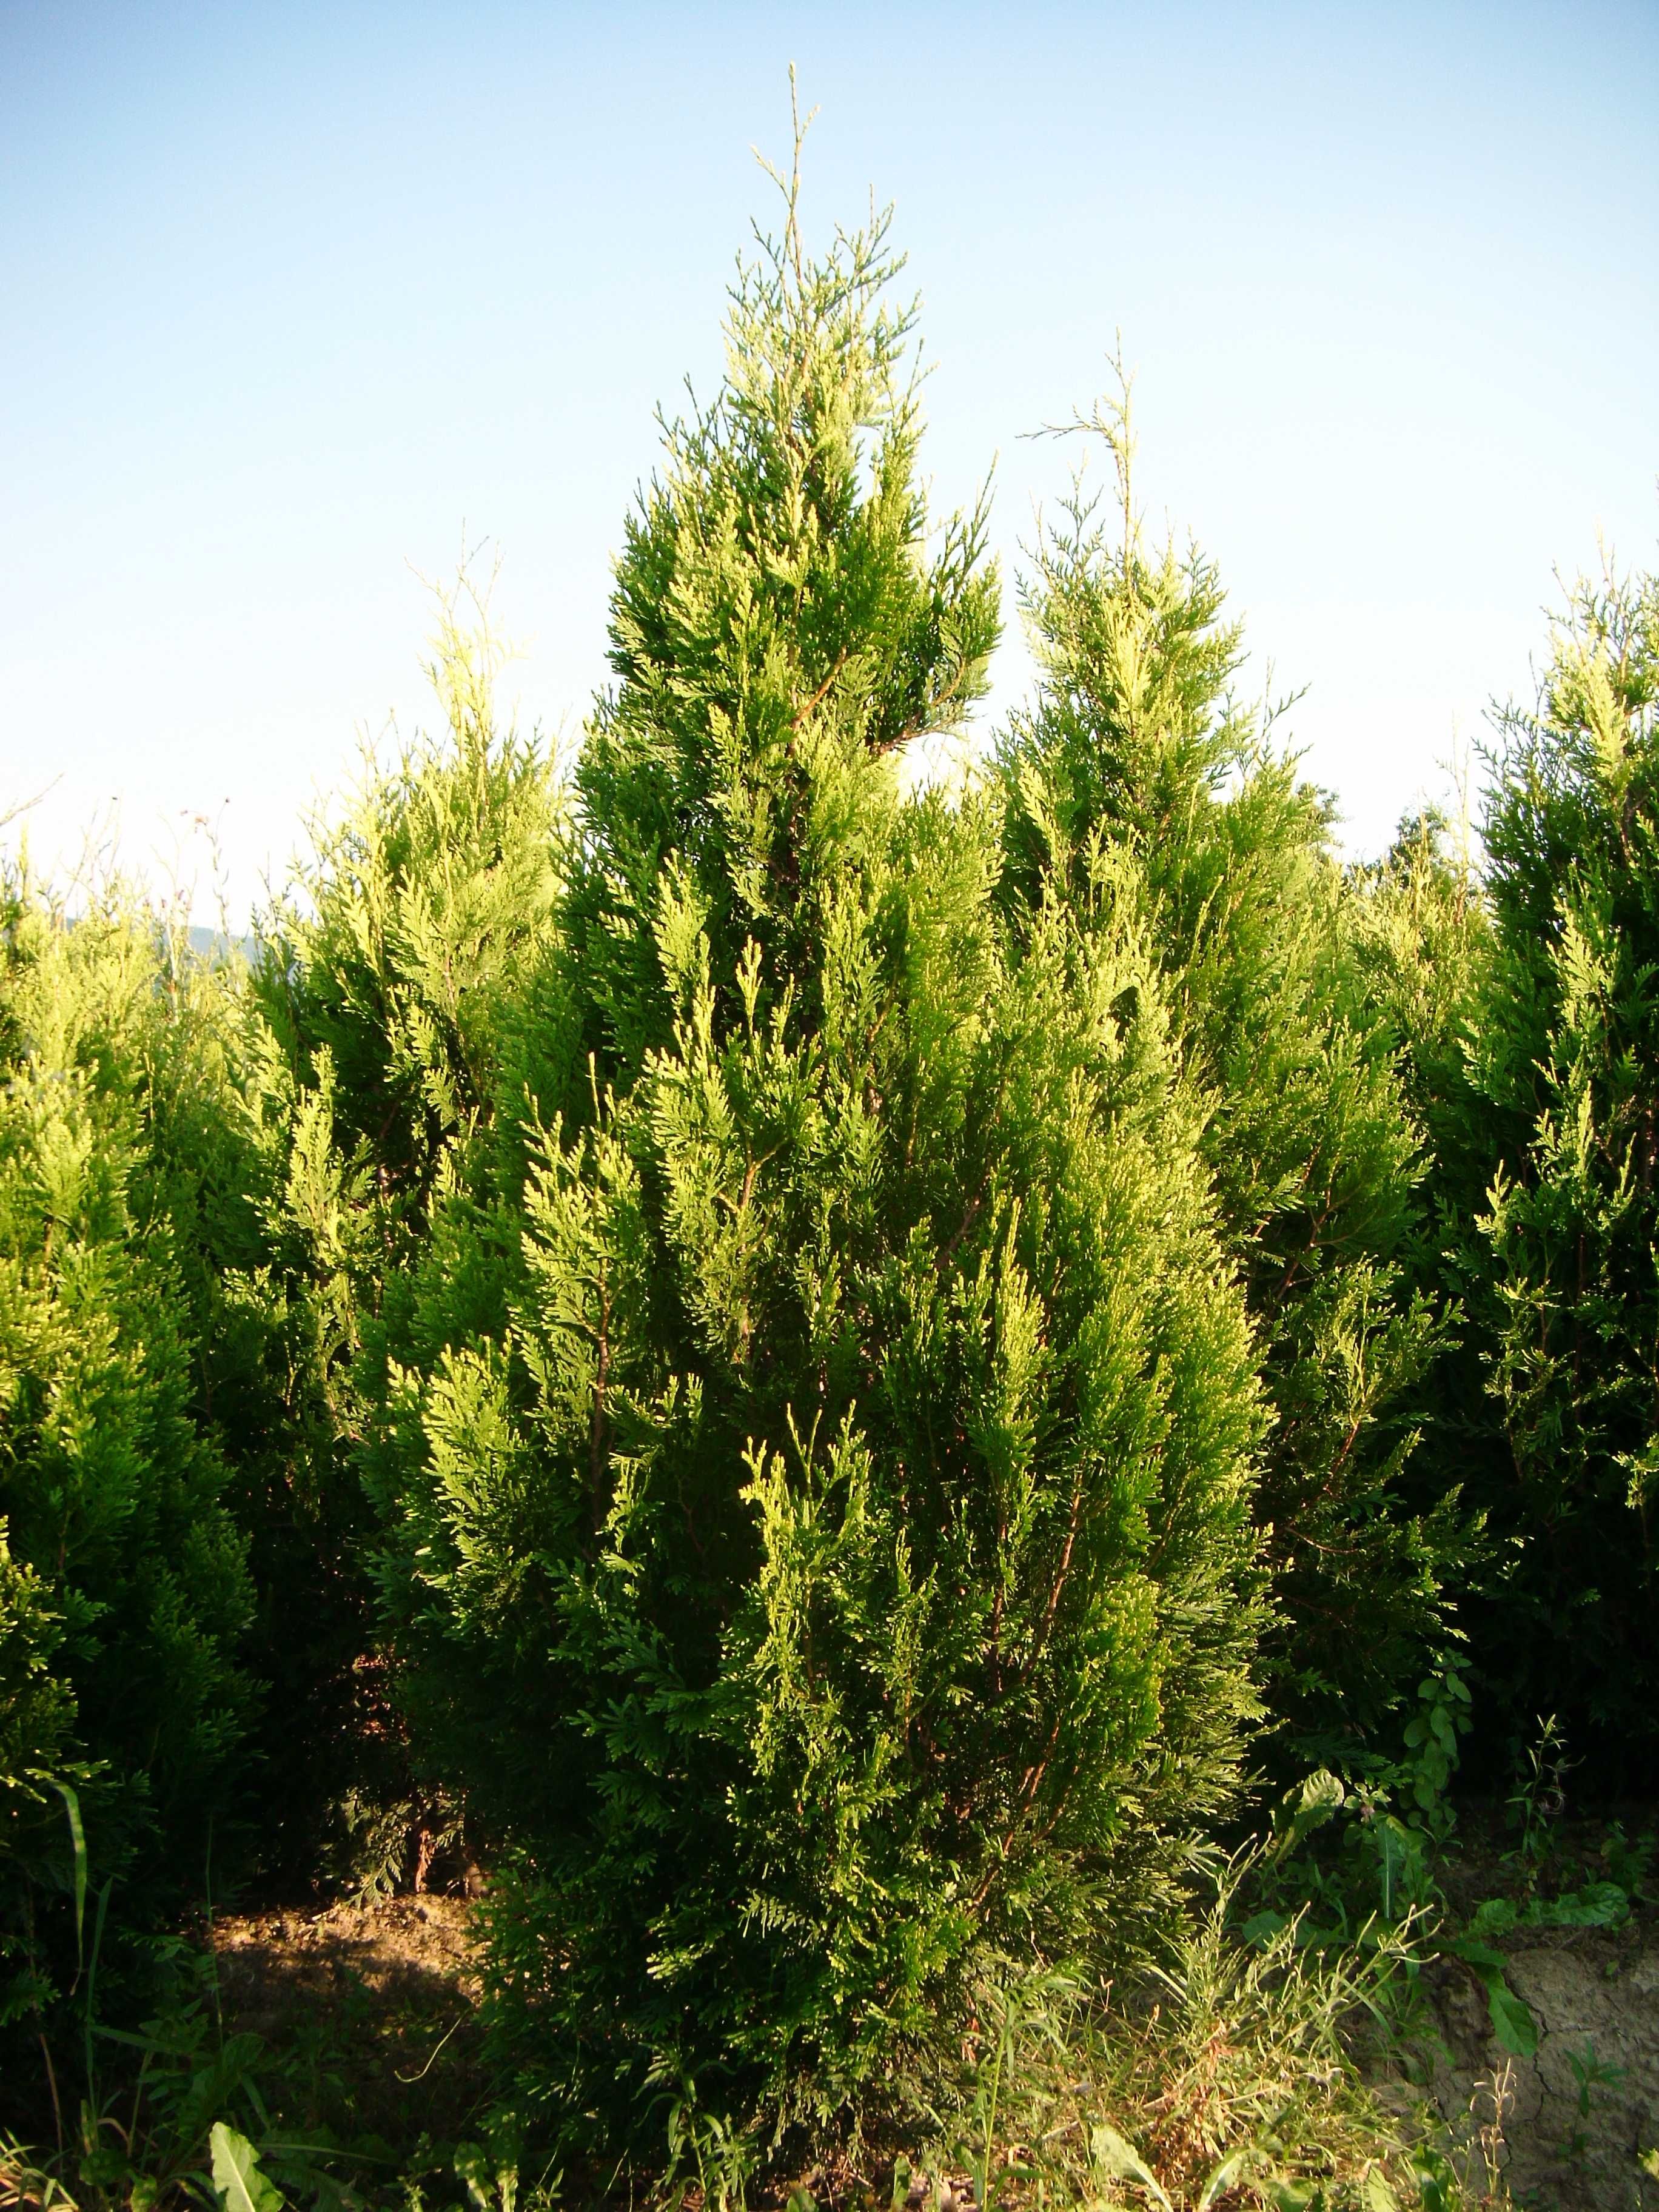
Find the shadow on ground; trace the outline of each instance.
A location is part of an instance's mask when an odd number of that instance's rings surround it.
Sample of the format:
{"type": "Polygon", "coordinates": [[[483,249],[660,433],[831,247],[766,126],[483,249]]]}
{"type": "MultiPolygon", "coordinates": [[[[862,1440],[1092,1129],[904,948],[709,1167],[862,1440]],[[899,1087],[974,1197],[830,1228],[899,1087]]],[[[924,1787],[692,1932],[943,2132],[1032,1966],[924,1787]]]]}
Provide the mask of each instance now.
{"type": "Polygon", "coordinates": [[[213,1931],[228,2027],[262,2037],[283,2081],[285,2116],[311,2128],[328,2128],[343,2140],[374,2136],[400,2148],[422,2136],[448,2143],[466,2134],[476,2116],[479,2086],[477,1976],[466,1901],[422,1895],[310,1911],[290,1910],[225,1917],[213,1931]]]}

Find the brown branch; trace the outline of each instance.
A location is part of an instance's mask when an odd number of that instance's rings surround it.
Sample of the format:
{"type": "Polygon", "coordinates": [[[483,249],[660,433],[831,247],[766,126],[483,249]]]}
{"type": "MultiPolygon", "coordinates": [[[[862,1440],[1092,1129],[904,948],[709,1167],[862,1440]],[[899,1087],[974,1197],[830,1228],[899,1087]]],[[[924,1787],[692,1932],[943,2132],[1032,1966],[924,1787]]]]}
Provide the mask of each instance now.
{"type": "Polygon", "coordinates": [[[1055,1581],[1051,1589],[1039,1634],[1018,1680],[1022,1686],[1029,1678],[1048,1639],[1070,1570],[1080,1517],[1080,1508],[1084,1479],[1084,1468],[1079,1465],[1072,1502],[1067,1535],[1055,1581]]]}
{"type": "Polygon", "coordinates": [[[1348,1430],[1340,1450],[1332,1464],[1322,1489],[1322,1495],[1328,1498],[1353,1446],[1364,1420],[1363,1414],[1354,1421],[1348,1430]]]}
{"type": "Polygon", "coordinates": [[[1273,1295],[1276,1303],[1282,1298],[1302,1265],[1316,1249],[1320,1234],[1330,1218],[1332,1208],[1328,1202],[1311,1221],[1307,1240],[1303,1248],[1294,1254],[1273,1295]]]}
{"type": "Polygon", "coordinates": [[[1013,1816],[1000,1847],[994,1862],[983,1876],[970,1903],[970,1910],[976,1912],[982,1905],[1006,1859],[1020,1823],[1033,1802],[1057,1744],[1061,1725],[1061,1716],[1057,1714],[1043,1751],[1038,1759],[1026,1771],[1013,1816]]]}
{"type": "Polygon", "coordinates": [[[988,1169],[978,1191],[971,1200],[959,1225],[940,1250],[936,1265],[936,1273],[942,1276],[981,1209],[989,1177],[988,1169]]]}
{"type": "MultiPolygon", "coordinates": [[[[1057,1713],[1042,1754],[1026,1772],[1012,1819],[992,1868],[988,1869],[974,1897],[970,1909],[976,1911],[981,1906],[1007,1855],[1022,1820],[1033,1803],[1057,1745],[1063,1716],[1057,1713]]],[[[1084,1476],[1080,1467],[1074,1486],[1067,1535],[1056,1578],[1051,1589],[1041,1630],[1018,1678],[1018,1686],[1023,1687],[1047,1644],[1070,1571],[1079,1522],[1084,1476]]],[[[1042,1833],[1048,1833],[1059,1813],[1057,1809],[1042,1833]]]]}
{"type": "Polygon", "coordinates": [[[943,689],[930,696],[919,712],[875,749],[883,754],[895,750],[901,745],[924,733],[961,690],[971,665],[966,655],[958,658],[955,673],[943,689]]]}
{"type": "Polygon", "coordinates": [[[1575,1299],[1573,1335],[1573,1379],[1575,1397],[1581,1389],[1583,1338],[1582,1311],[1586,1285],[1586,1242],[1584,1231],[1581,1227],[1577,1243],[1577,1288],[1575,1299]]]}
{"type": "Polygon", "coordinates": [[[843,647],[823,683],[787,725],[792,732],[798,732],[806,719],[823,700],[845,665],[848,650],[843,647]]]}
{"type": "Polygon", "coordinates": [[[603,1522],[603,1478],[606,1437],[605,1407],[610,1352],[609,1333],[611,1309],[602,1260],[598,1275],[600,1307],[597,1362],[590,1429],[591,1508],[595,1534],[599,1533],[603,1522]]]}

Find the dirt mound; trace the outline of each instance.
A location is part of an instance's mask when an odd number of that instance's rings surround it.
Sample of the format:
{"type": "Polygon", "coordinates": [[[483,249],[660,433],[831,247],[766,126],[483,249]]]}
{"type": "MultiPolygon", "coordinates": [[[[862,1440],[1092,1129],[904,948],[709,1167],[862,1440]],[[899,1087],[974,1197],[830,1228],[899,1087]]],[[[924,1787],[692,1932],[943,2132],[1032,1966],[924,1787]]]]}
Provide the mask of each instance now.
{"type": "Polygon", "coordinates": [[[1659,2143],[1659,1928],[1647,1917],[1615,1932],[1577,1929],[1506,1938],[1507,1980],[1530,2008],[1540,2031],[1539,2049],[1530,2060],[1508,2057],[1492,2037],[1485,1995],[1468,1975],[1449,1961],[1436,1972],[1433,2003],[1448,2053],[1434,2082],[1439,2108],[1472,2144],[1482,2131],[1516,2203],[1547,2212],[1659,2212],[1659,2181],[1644,2172],[1639,2157],[1659,2143]]]}

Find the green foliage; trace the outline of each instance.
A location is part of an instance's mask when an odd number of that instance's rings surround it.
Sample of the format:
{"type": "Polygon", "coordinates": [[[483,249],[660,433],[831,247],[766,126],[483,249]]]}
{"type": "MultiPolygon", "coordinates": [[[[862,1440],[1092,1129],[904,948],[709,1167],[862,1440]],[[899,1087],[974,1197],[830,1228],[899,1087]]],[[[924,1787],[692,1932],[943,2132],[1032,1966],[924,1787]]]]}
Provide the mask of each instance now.
{"type": "Polygon", "coordinates": [[[1164,975],[1181,1054],[1206,1103],[1204,1143],[1231,1257],[1245,1282],[1274,1420],[1257,1501],[1279,1608],[1264,1651],[1274,1710],[1308,1752],[1352,1762],[1447,1638],[1447,1589],[1459,1574],[1467,1541],[1451,1489],[1414,1497],[1409,1465],[1424,1417],[1422,1384],[1445,1334],[1444,1317],[1411,1280],[1423,1143],[1395,1065],[1395,1041],[1378,1021],[1364,988],[1352,893],[1331,844],[1329,802],[1302,781],[1263,718],[1240,707],[1229,690],[1241,653],[1214,568],[1200,555],[1149,550],[1133,504],[1127,395],[1077,427],[1104,434],[1117,464],[1120,506],[1110,525],[1080,489],[1035,549],[1023,595],[1042,678],[1035,708],[1014,716],[998,761],[1006,805],[1006,896],[1031,916],[1052,900],[1086,912],[1105,878],[1127,884],[1164,975]]]}
{"type": "Polygon", "coordinates": [[[1485,1322],[1503,1437],[1486,1474],[1492,1524],[1513,1547],[1514,1565],[1481,1626],[1488,1667],[1517,1728],[1550,1709],[1609,1783],[1650,1772],[1659,1746],[1659,1419],[1651,1366],[1659,1305],[1654,1255],[1659,1232],[1654,1071],[1659,1057],[1659,583],[1578,587],[1559,629],[1536,712],[1507,714],[1486,821],[1487,879],[1499,950],[1479,1071],[1493,1136],[1489,1202],[1475,1224],[1485,1242],[1485,1322]]]}
{"type": "MultiPolygon", "coordinates": [[[[74,1751],[75,1698],[70,1686],[52,1666],[62,1642],[62,1624],[47,1606],[46,1584],[26,1563],[13,1559],[0,1521],[0,1877],[11,1898],[19,1898],[31,1885],[70,1892],[74,1881],[73,1850],[64,1829],[65,1804],[58,1793],[85,1782],[87,1769],[74,1751]]],[[[0,1918],[0,2032],[39,2008],[50,1992],[33,1952],[32,1917],[27,1911],[0,1918]]]]}
{"type": "Polygon", "coordinates": [[[1537,1745],[1517,1794],[1520,1895],[1488,1899],[1445,1945],[1479,1979],[1506,2048],[1537,2041],[1492,1942],[1522,1927],[1614,1925],[1646,1879],[1646,1844],[1609,1846],[1608,1880],[1540,1882],[1571,1747],[1602,1787],[1649,1771],[1656,1743],[1659,586],[1607,584],[1573,597],[1535,713],[1503,719],[1483,865],[1429,811],[1374,866],[1343,864],[1331,804],[1233,686],[1242,647],[1212,563],[1149,547],[1133,505],[1127,397],[1072,426],[1103,435],[1118,471],[1115,510],[1074,491],[1021,585],[1041,681],[979,774],[947,793],[912,778],[907,756],[981,697],[1000,621],[984,503],[936,524],[921,482],[920,383],[884,216],[806,257],[796,165],[781,236],[738,270],[718,394],[678,422],[624,530],[610,615],[612,677],[573,768],[496,721],[487,593],[443,596],[431,667],[444,726],[366,769],[261,924],[253,958],[193,959],[171,914],[105,885],[70,913],[18,864],[0,873],[0,2064],[28,2039],[59,2140],[51,2171],[0,2153],[0,2191],[148,2212],[167,2195],[253,2212],[342,2188],[266,2128],[253,2039],[227,2035],[206,1981],[143,2013],[186,1948],[152,1936],[216,1864],[380,1892],[476,1850],[491,1865],[486,2008],[501,2098],[489,2147],[446,2144],[438,2167],[483,2212],[517,2203],[520,2125],[580,2156],[646,2152],[668,2193],[737,2208],[781,2144],[936,2122],[956,2083],[975,2198],[1316,2204],[1457,2202],[1455,2172],[1389,2130],[1340,2050],[1339,2015],[1416,1971],[1466,1756],[1492,1778],[1504,1735],[1537,1745]],[[1304,1778],[1279,1807],[1243,1942],[1182,1917],[1192,1867],[1241,1801],[1241,1762],[1265,1714],[1269,1757],[1304,1778]],[[104,2043],[138,2055],[119,2124],[95,2063],[104,2043]],[[65,2028],[83,2045],[80,2132],[58,2106],[65,2028]],[[1139,1978],[1139,2010],[1100,2026],[1108,1975],[1139,1978]]]}
{"type": "MultiPolygon", "coordinates": [[[[252,1048],[263,1155],[259,1225],[283,1361],[279,1390],[262,1426],[272,1442],[247,1504],[268,1626],[261,1645],[288,1718],[272,1757],[294,1833],[284,1852],[292,1875],[313,1869],[373,1888],[401,1880],[456,1831],[455,1814],[412,1779],[376,1636],[368,1513],[353,1445],[386,1399],[388,1361],[411,1357],[409,1276],[418,1266],[441,1275],[458,1254],[454,1237],[429,1228],[434,1203],[489,1182],[504,1146],[508,1179],[521,1168],[526,1098],[548,1083],[541,1063],[561,1034],[545,956],[568,846],[567,809],[555,765],[538,744],[495,726],[492,686],[505,651],[489,624],[488,599],[464,574],[455,593],[441,595],[429,675],[446,717],[441,738],[416,739],[386,769],[367,759],[359,789],[338,817],[313,823],[313,849],[263,926],[252,992],[258,1019],[252,1048]]],[[[499,1267],[447,1273],[444,1294],[473,1327],[500,1321],[499,1267]]]]}
{"type": "Polygon", "coordinates": [[[984,509],[948,520],[932,550],[916,462],[921,426],[916,378],[907,364],[914,314],[885,297],[902,264],[887,252],[884,216],[866,234],[842,234],[822,266],[805,264],[794,215],[798,177],[788,188],[789,235],[742,272],[730,300],[725,383],[714,404],[665,428],[663,469],[626,525],[611,610],[612,665],[620,681],[591,728],[576,776],[590,846],[571,901],[571,946],[600,1079],[631,1085],[652,1051],[672,1044],[681,983],[672,971],[699,928],[708,933],[712,973],[734,976],[751,939],[762,958],[810,991],[839,886],[866,863],[879,869],[891,834],[891,755],[922,732],[951,727],[979,693],[999,627],[997,576],[983,562],[984,509]],[[687,919],[678,948],[664,942],[664,893],[666,884],[687,919]]]}
{"type": "MultiPolygon", "coordinates": [[[[1417,1273],[1434,1282],[1461,1217],[1483,1193],[1489,1176],[1490,1106],[1477,1086],[1481,1041],[1486,1029],[1496,945],[1492,912],[1475,861],[1468,826],[1431,807],[1404,817],[1392,846],[1379,862],[1351,870],[1350,936],[1369,1020],[1379,1024],[1391,1044],[1413,1116],[1426,1139],[1422,1188],[1429,1203],[1428,1249],[1417,1254],[1417,1273]]],[[[1431,1456],[1447,1422],[1442,1408],[1428,1440],[1431,1456]]],[[[1436,1370],[1435,1395],[1443,1395],[1447,1382],[1443,1364],[1436,1370]]],[[[1462,1337],[1447,1347],[1455,1355],[1462,1337]]]]}
{"type": "Polygon", "coordinates": [[[429,677],[445,714],[441,738],[416,740],[387,770],[367,757],[360,790],[338,818],[313,824],[313,851],[263,926],[266,948],[254,986],[295,1094],[289,1109],[295,1124],[285,1225],[307,1238],[318,1276],[343,1278],[339,1329],[349,1336],[365,1301],[364,1287],[406,1260],[451,1152],[477,1141],[499,1091],[523,1086],[526,1071],[502,1061],[508,1036],[502,1009],[520,999],[547,943],[562,885],[568,838],[567,807],[555,764],[538,743],[496,728],[492,689],[506,650],[489,623],[488,598],[464,574],[454,593],[441,593],[429,677]]]}
{"type": "Polygon", "coordinates": [[[67,1771],[67,1750],[76,1715],[72,1692],[51,1665],[62,1640],[61,1624],[47,1606],[43,1579],[25,1563],[13,1559],[0,1522],[0,1789],[4,1789],[6,1854],[16,1856],[16,1839],[31,1813],[51,1807],[49,1793],[58,1778],[67,1771]]]}
{"type": "Polygon", "coordinates": [[[1492,1782],[1502,1776],[1502,1744],[1529,1741],[1542,1713],[1556,1714],[1597,1789],[1615,1790],[1651,1765],[1655,1545],[1640,1468],[1655,1419],[1642,1364],[1654,1321],[1644,1128],[1656,1042],[1648,1003],[1653,951],[1654,586],[1579,587],[1558,631],[1536,711],[1506,710],[1485,814],[1486,868],[1479,876],[1434,816],[1408,821],[1387,860],[1364,878],[1359,937],[1367,994],[1397,1045],[1411,1102],[1429,1139],[1428,1235],[1419,1244],[1414,1279],[1455,1301],[1461,1326],[1438,1353],[1427,1385],[1433,1416],[1420,1465],[1437,1482],[1460,1481],[1488,1532],[1463,1614],[1488,1718],[1482,1770],[1492,1782]]]}
{"type": "Polygon", "coordinates": [[[222,2120],[212,2125],[210,2140],[214,2187],[224,2212],[279,2212],[283,2202],[281,2192],[261,2170],[259,2154],[252,2143],[222,2120]]]}
{"type": "Polygon", "coordinates": [[[63,2052],[50,2078],[54,2139],[48,2148],[29,2151],[0,2123],[0,2202],[47,2212],[164,2212],[217,2206],[220,2212],[278,2212],[285,2203],[343,2212],[363,2200],[352,2184],[390,2166],[383,2151],[343,2148],[326,2131],[291,2124],[295,2054],[273,2052],[256,2032],[227,2029],[214,1952],[187,1938],[152,1938],[149,2013],[131,2027],[113,2027],[100,2018],[94,1996],[100,1960],[94,1944],[77,1999],[86,2031],[78,2051],[63,2052]]]}
{"type": "Polygon", "coordinates": [[[1428,2129],[1389,2109],[1365,2087],[1352,2051],[1354,2017],[1394,2010],[1395,1985],[1412,1970],[1410,1948],[1395,1938],[1366,1947],[1310,1949],[1292,1921],[1259,1947],[1239,1943],[1231,1921],[1237,1892],[1251,1869],[1241,1861],[1223,1869],[1218,1895],[1141,1979],[1087,1989],[1049,1979],[1012,1996],[988,1990],[972,2056],[926,2165],[973,2173],[975,2203],[995,2209],[1039,2202],[1212,2208],[1245,2203],[1350,2208],[1476,2202],[1428,2129]],[[1444,2193],[1431,2197],[1419,2178],[1438,2167],[1444,2193]]]}
{"type": "Polygon", "coordinates": [[[37,2009],[72,1969],[68,1839],[45,1791],[53,1780],[82,1782],[94,1884],[121,1881],[124,1918],[142,1922],[197,1882],[215,1826],[233,1813],[253,1694],[238,1650],[253,1604],[243,1542],[226,1504],[228,1468],[198,1412],[194,1352],[174,1231],[150,1139],[153,1096],[190,996],[149,917],[110,899],[71,924],[21,874],[5,883],[8,922],[0,957],[7,1052],[0,1102],[0,1512],[8,1529],[3,1603],[9,1844],[27,1830],[4,1893],[5,1942],[25,1967],[37,2009]]]}
{"type": "MultiPolygon", "coordinates": [[[[1487,1524],[1493,1425],[1488,1377],[1490,1346],[1484,1322],[1486,1256],[1474,1226],[1492,1173],[1492,1111],[1480,1086],[1480,1060],[1488,1028],[1496,936],[1467,830],[1432,808],[1407,817],[1382,860],[1349,872],[1348,934],[1367,1024],[1391,1048],[1410,1111],[1425,1141],[1415,1229],[1401,1254],[1406,1280],[1418,1296],[1441,1303],[1449,1325],[1438,1331],[1413,1397],[1422,1437],[1402,1474],[1404,1499],[1420,1511],[1460,1492],[1466,1515],[1459,1554],[1448,1569],[1462,1638],[1469,1635],[1471,1600],[1490,1585],[1503,1552],[1487,1524]]],[[[1471,1747],[1481,1780],[1490,1786],[1502,1756],[1490,1706],[1483,1706],[1487,1725],[1476,1730],[1471,1747]]],[[[1434,1658],[1470,1670],[1478,1693],[1485,1692],[1484,1638],[1477,1634],[1473,1650],[1444,1643],[1434,1658]]]]}
{"type": "Polygon", "coordinates": [[[947,524],[931,557],[914,469],[920,426],[880,226],[805,261],[791,188],[786,237],[738,276],[720,398],[669,434],[664,470],[629,528],[613,605],[616,685],[588,738],[562,957],[589,1060],[581,1081],[546,1093],[529,1174],[490,1209],[456,1181],[437,1209],[410,1340],[365,1461],[384,1521],[386,1623],[418,1746],[514,1854],[489,1909],[497,2047],[563,2125],[651,2141],[671,2109],[706,2143],[887,2095],[950,2041],[979,1982],[1079,1947],[1123,1950],[1170,1900],[1188,1836],[1233,1798],[1255,1627],[1248,1489],[1260,1419],[1242,1304],[1214,1240],[1194,1104],[1174,1060],[1155,961],[1129,906],[1104,884],[1085,929],[1057,908],[1013,938],[999,911],[996,810],[900,792],[895,750],[962,712],[993,636],[993,587],[974,521],[947,524]],[[506,1293],[504,1328],[458,1315],[453,1282],[494,1266],[506,1293]]]}

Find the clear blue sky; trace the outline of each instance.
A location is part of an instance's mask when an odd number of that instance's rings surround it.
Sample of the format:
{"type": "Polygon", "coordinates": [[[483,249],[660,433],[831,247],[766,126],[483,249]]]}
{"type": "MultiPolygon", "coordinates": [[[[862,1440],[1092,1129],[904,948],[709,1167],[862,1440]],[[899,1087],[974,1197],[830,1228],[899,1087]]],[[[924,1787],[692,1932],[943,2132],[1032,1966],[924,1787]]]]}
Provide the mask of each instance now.
{"type": "MultiPolygon", "coordinates": [[[[347,773],[356,730],[422,720],[422,574],[453,569],[465,528],[505,556],[496,610],[525,652],[508,679],[526,720],[577,724],[602,676],[609,561],[632,488],[653,463],[653,405],[716,372],[722,287],[767,190],[748,149],[787,149],[788,60],[821,112],[809,146],[808,228],[893,198],[933,360],[927,459],[941,506],[965,500],[997,455],[997,537],[1008,556],[1066,477],[1066,451],[1020,435],[1091,399],[1118,327],[1137,378],[1144,501],[1215,554],[1277,687],[1310,686],[1292,721],[1314,773],[1339,793],[1355,848],[1375,849],[1497,694],[1528,690],[1554,569],[1593,563],[1600,530],[1627,565],[1653,565],[1659,515],[1659,5],[910,7],[161,6],[0,0],[0,810],[58,776],[30,835],[52,860],[118,796],[127,858],[167,857],[191,812],[219,816],[236,911],[292,848],[301,810],[347,773]]],[[[998,696],[1018,696],[1026,665],[1011,641],[998,696]]]]}

